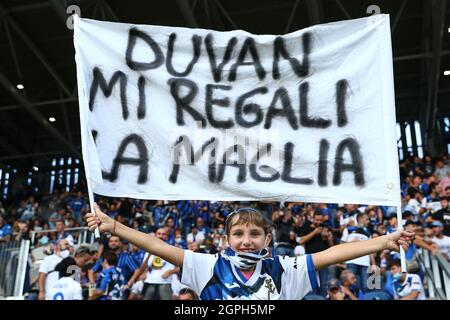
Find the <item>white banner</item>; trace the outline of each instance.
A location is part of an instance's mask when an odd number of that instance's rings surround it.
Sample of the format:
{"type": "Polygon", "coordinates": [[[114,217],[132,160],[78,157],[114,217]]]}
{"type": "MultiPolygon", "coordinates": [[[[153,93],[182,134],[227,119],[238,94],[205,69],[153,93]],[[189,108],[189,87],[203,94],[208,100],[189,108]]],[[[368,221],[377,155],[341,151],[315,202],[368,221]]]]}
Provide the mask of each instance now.
{"type": "Polygon", "coordinates": [[[74,38],[76,56],[84,164],[95,193],[110,196],[169,200],[192,199],[227,200],[265,200],[398,205],[400,194],[396,138],[394,89],[389,15],[378,15],[373,17],[319,25],[285,35],[254,35],[241,30],[226,32],[208,30],[105,22],[76,18],[74,38]]]}

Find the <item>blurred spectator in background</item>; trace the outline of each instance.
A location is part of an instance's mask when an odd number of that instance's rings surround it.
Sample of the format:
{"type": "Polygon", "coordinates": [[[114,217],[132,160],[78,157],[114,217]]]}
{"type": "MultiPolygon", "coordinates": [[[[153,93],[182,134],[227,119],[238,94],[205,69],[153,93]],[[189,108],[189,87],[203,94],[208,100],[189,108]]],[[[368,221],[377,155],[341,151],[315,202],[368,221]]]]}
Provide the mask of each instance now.
{"type": "Polygon", "coordinates": [[[352,271],[348,270],[345,270],[341,272],[340,277],[341,288],[343,293],[344,293],[344,300],[358,300],[359,294],[359,290],[357,286],[356,287],[357,281],[357,279],[355,275],[352,271]]]}
{"type": "MultiPolygon", "coordinates": [[[[154,255],[146,253],[144,259],[144,260],[139,269],[139,274],[147,274],[144,283],[142,295],[144,300],[171,300],[172,296],[172,291],[171,287],[172,281],[172,276],[179,272],[180,268],[176,267],[170,263],[154,255]]],[[[167,241],[167,234],[164,228],[160,228],[156,231],[155,236],[163,241],[167,241]]]]}
{"type": "Polygon", "coordinates": [[[66,216],[66,209],[65,207],[61,207],[58,209],[50,215],[49,220],[49,225],[50,229],[54,229],[56,226],[56,222],[60,221],[64,221],[66,216]]]}
{"type": "Polygon", "coordinates": [[[83,196],[81,191],[77,191],[76,196],[72,197],[69,203],[68,204],[68,210],[72,211],[73,217],[77,223],[81,223],[82,222],[82,218],[86,212],[86,201],[84,197],[83,196]]]}
{"type": "Polygon", "coordinates": [[[209,227],[205,225],[204,220],[202,217],[198,217],[196,220],[196,224],[198,232],[200,232],[204,234],[205,236],[209,234],[210,233],[210,229],[209,227]]]}
{"type": "Polygon", "coordinates": [[[125,285],[125,280],[122,275],[120,271],[116,267],[118,260],[117,256],[113,252],[107,251],[103,253],[102,259],[101,267],[102,265],[102,270],[96,282],[95,290],[94,291],[89,300],[121,300],[123,296],[123,289],[125,285]]]}
{"type": "Polygon", "coordinates": [[[437,244],[439,248],[439,252],[449,261],[450,261],[450,237],[444,235],[443,232],[443,225],[440,221],[436,221],[431,223],[431,227],[434,235],[432,239],[433,242],[437,244]]]}
{"type": "Polygon", "coordinates": [[[275,232],[275,239],[273,255],[279,255],[283,256],[285,255],[291,257],[295,256],[294,249],[296,245],[296,235],[294,231],[294,219],[292,218],[292,214],[290,210],[286,208],[282,208],[282,209],[275,211],[273,221],[276,225],[275,232]]]}
{"type": "Polygon", "coordinates": [[[431,214],[429,220],[434,221],[438,221],[442,223],[444,227],[444,228],[443,232],[445,236],[450,236],[450,209],[449,202],[450,198],[446,196],[440,199],[441,209],[431,214]]]}
{"type": "MultiPolygon", "coordinates": [[[[369,272],[375,272],[374,268],[376,267],[375,256],[374,254],[360,257],[346,262],[347,268],[349,270],[357,277],[357,283],[356,285],[358,289],[363,291],[363,292],[367,291],[367,281],[369,272]],[[368,268],[372,267],[370,271],[368,268]]],[[[368,219],[367,214],[361,212],[357,214],[357,226],[346,226],[348,227],[344,230],[348,230],[348,235],[343,237],[341,240],[344,242],[365,241],[371,238],[371,235],[367,227],[369,223],[368,219]]]]}
{"type": "Polygon", "coordinates": [[[40,265],[39,270],[39,300],[44,300],[46,297],[46,293],[49,289],[52,284],[58,279],[58,275],[55,272],[55,268],[58,263],[63,259],[69,257],[72,249],[68,241],[63,239],[57,243],[55,247],[55,251],[52,255],[48,256],[44,259],[40,265]]]}
{"type": "Polygon", "coordinates": [[[347,227],[348,225],[352,226],[356,225],[357,221],[356,220],[357,215],[359,212],[356,205],[354,204],[345,204],[344,206],[344,210],[343,214],[340,218],[340,225],[341,231],[347,227]]]}
{"type": "Polygon", "coordinates": [[[390,269],[392,276],[392,286],[396,301],[397,300],[425,300],[425,296],[424,291],[421,280],[419,276],[415,274],[403,273],[401,271],[401,265],[399,260],[394,260],[391,264],[390,269]]]}
{"type": "Polygon", "coordinates": [[[340,283],[339,280],[335,279],[330,279],[327,284],[328,291],[327,298],[329,300],[344,300],[345,296],[340,283]]]}
{"type": "Polygon", "coordinates": [[[0,244],[6,242],[10,241],[12,237],[12,229],[11,225],[7,224],[3,216],[4,215],[0,215],[0,244]]]}
{"type": "MultiPolygon", "coordinates": [[[[306,221],[300,230],[299,236],[300,238],[300,245],[304,245],[306,254],[310,254],[318,252],[325,250],[334,245],[333,241],[333,237],[331,232],[323,223],[323,214],[319,211],[315,211],[313,215],[313,221],[306,221]]],[[[329,267],[319,270],[320,286],[315,292],[325,296],[327,291],[326,286],[328,279],[329,271],[329,267]]]]}
{"type": "Polygon", "coordinates": [[[444,178],[440,179],[439,186],[441,192],[440,196],[448,196],[446,193],[447,186],[448,187],[450,187],[450,171],[447,171],[447,175],[444,178]]]}
{"type": "Polygon", "coordinates": [[[436,170],[435,168],[434,175],[438,178],[436,179],[441,180],[447,176],[450,172],[450,168],[446,163],[445,165],[442,159],[438,159],[436,162],[436,170]]]}
{"type": "Polygon", "coordinates": [[[56,265],[55,270],[58,274],[58,279],[50,286],[46,295],[46,300],[82,300],[82,289],[79,280],[80,268],[77,264],[74,258],[68,257],[60,262],[56,265]]]}
{"type": "Polygon", "coordinates": [[[197,296],[194,291],[188,288],[185,288],[180,290],[178,300],[197,300],[197,296]]]}
{"type": "Polygon", "coordinates": [[[140,248],[133,244],[130,244],[130,251],[132,256],[139,266],[142,264],[146,251],[141,248],[140,248]]]}
{"type": "Polygon", "coordinates": [[[194,242],[203,243],[204,239],[205,239],[205,235],[204,233],[199,231],[197,226],[196,224],[192,224],[191,228],[191,232],[187,235],[187,242],[188,244],[194,242]]]}
{"type": "MultiPolygon", "coordinates": [[[[111,235],[108,241],[108,247],[106,251],[114,253],[117,257],[117,261],[115,265],[123,278],[125,282],[125,290],[131,288],[134,283],[135,283],[139,276],[139,265],[135,260],[132,255],[123,244],[120,238],[114,235],[111,235]]],[[[95,283],[95,273],[101,272],[102,268],[103,259],[101,257],[92,268],[89,272],[89,278],[91,283],[95,283]]],[[[125,295],[129,294],[128,290],[125,295]]]]}
{"type": "Polygon", "coordinates": [[[69,233],[65,231],[65,225],[63,220],[56,220],[55,223],[56,235],[55,242],[57,242],[63,239],[67,240],[72,247],[74,243],[74,239],[73,236],[69,233]]]}

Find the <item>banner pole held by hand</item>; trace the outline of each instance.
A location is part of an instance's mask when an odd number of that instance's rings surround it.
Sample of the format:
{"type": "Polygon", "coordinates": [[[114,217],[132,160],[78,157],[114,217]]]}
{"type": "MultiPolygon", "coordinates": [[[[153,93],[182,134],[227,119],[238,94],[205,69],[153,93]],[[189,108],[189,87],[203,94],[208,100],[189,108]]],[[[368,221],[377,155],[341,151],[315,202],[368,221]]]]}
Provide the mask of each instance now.
{"type": "MultiPolygon", "coordinates": [[[[94,202],[94,198],[93,193],[91,189],[91,185],[90,180],[91,179],[87,178],[87,185],[89,201],[92,212],[93,214],[97,216],[95,209],[94,202]]],[[[95,240],[100,238],[100,232],[98,227],[98,225],[94,231],[95,240]]]]}
{"type": "MultiPolygon", "coordinates": [[[[406,273],[407,271],[406,267],[405,252],[402,246],[400,245],[399,244],[400,249],[400,253],[401,269],[402,273],[406,273]]],[[[397,207],[397,226],[398,230],[403,230],[402,216],[401,205],[400,203],[397,207]]]]}

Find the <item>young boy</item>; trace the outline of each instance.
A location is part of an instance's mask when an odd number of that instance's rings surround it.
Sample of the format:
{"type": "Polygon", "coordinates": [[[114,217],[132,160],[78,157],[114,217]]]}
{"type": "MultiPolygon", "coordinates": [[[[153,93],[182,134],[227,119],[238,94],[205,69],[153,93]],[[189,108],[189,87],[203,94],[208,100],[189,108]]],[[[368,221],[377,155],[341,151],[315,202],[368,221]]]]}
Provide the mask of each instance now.
{"type": "Polygon", "coordinates": [[[86,215],[88,226],[92,232],[98,225],[100,232],[109,232],[127,240],[182,269],[181,283],[193,289],[200,299],[214,299],[218,300],[233,299],[261,300],[296,299],[301,299],[309,292],[319,286],[316,271],[333,264],[349,260],[386,249],[399,250],[400,244],[406,250],[414,234],[400,231],[391,234],[366,241],[355,242],[335,246],[323,251],[298,257],[277,256],[273,258],[268,258],[269,253],[267,247],[271,240],[270,228],[272,224],[259,212],[250,208],[243,208],[233,212],[227,217],[225,225],[228,245],[225,253],[213,255],[198,253],[172,246],[152,235],[144,234],[117,222],[101,212],[100,208],[96,205],[97,216],[91,213],[86,215]]]}
{"type": "Polygon", "coordinates": [[[117,256],[113,253],[108,251],[103,254],[102,268],[103,269],[97,280],[95,290],[89,300],[121,300],[125,283],[125,280],[121,273],[116,269],[117,261],[117,256]]]}
{"type": "Polygon", "coordinates": [[[420,277],[416,274],[402,273],[399,260],[394,260],[390,268],[392,275],[393,280],[392,285],[396,300],[425,300],[425,296],[424,291],[420,277]]]}

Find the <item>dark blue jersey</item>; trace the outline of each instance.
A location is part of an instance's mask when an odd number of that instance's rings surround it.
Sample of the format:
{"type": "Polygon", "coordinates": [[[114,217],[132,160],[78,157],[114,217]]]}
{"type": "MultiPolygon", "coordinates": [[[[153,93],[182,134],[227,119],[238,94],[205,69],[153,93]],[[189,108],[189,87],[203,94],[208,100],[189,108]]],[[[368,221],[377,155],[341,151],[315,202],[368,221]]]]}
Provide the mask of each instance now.
{"type": "MultiPolygon", "coordinates": [[[[116,256],[118,257],[117,268],[126,280],[128,281],[131,277],[136,269],[138,269],[140,264],[137,262],[130,252],[121,252],[116,256]]],[[[104,259],[100,258],[93,267],[92,270],[96,273],[102,270],[102,268],[101,264],[103,260],[104,259]]]]}
{"type": "Polygon", "coordinates": [[[96,289],[101,290],[104,292],[103,296],[98,299],[101,300],[122,300],[123,288],[125,284],[125,280],[117,268],[114,266],[102,271],[97,280],[96,285],[96,289]]]}

